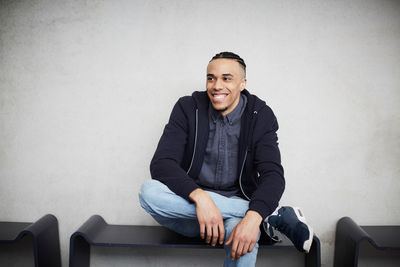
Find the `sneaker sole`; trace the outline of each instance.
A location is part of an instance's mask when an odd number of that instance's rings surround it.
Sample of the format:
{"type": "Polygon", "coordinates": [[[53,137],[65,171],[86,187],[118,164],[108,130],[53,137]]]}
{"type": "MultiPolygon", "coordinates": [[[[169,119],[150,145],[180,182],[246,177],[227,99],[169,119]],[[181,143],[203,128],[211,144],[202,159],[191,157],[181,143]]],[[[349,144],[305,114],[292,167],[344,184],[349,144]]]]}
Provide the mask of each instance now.
{"type": "Polygon", "coordinates": [[[313,229],[308,225],[304,216],[299,207],[293,207],[293,209],[296,215],[299,220],[300,221],[306,225],[309,231],[309,235],[308,239],[304,242],[303,247],[305,253],[309,253],[312,244],[313,238],[313,229]]]}

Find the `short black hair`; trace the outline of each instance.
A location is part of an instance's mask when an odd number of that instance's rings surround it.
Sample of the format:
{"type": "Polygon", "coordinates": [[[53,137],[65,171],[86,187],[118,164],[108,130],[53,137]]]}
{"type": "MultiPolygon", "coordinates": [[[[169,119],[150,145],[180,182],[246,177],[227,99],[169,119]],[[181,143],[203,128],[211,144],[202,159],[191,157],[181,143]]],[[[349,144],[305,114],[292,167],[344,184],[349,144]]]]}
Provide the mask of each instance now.
{"type": "Polygon", "coordinates": [[[210,61],[210,62],[216,59],[223,58],[228,59],[232,59],[237,61],[242,67],[244,71],[245,76],[246,74],[246,65],[243,59],[238,55],[232,52],[230,52],[224,51],[226,52],[221,52],[215,55],[210,61]]]}

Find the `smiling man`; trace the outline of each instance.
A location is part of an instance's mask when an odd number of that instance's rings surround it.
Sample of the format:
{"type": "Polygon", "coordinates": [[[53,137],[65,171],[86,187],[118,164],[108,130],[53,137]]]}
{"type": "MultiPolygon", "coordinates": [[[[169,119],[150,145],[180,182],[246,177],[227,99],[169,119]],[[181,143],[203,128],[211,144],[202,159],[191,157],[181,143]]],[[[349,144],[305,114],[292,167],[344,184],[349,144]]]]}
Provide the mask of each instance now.
{"type": "Polygon", "coordinates": [[[242,58],[232,52],[222,52],[213,57],[207,67],[206,92],[195,92],[190,96],[181,97],[173,108],[169,121],[164,130],[151,163],[150,169],[153,180],[143,183],[139,196],[142,207],[159,223],[183,235],[193,237],[199,236],[212,245],[223,244],[226,251],[224,266],[255,266],[261,228],[271,235],[273,227],[288,236],[299,251],[308,252],[311,246],[313,233],[298,209],[287,207],[277,207],[284,190],[285,183],[277,139],[278,122],[271,109],[260,99],[246,90],[246,65],[242,58]]]}
{"type": "Polygon", "coordinates": [[[207,93],[214,109],[221,112],[222,116],[225,116],[233,111],[234,108],[238,105],[240,98],[240,94],[245,88],[246,83],[245,72],[243,68],[241,68],[239,63],[232,62],[232,59],[221,58],[215,59],[210,62],[207,69],[207,93]]]}

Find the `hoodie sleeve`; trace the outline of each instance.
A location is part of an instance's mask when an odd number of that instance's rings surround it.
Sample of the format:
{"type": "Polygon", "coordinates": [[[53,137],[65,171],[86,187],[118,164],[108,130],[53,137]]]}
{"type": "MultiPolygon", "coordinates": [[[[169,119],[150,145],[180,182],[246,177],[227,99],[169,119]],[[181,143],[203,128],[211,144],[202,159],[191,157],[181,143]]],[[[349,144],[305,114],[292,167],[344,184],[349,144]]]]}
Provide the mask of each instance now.
{"type": "Polygon", "coordinates": [[[182,107],[182,97],[175,105],[170,116],[168,124],[165,127],[150,165],[150,170],[152,178],[160,181],[169,187],[169,189],[178,195],[188,200],[191,192],[199,187],[192,178],[190,178],[182,167],[182,162],[188,140],[189,125],[187,116],[182,107]]]}
{"type": "Polygon", "coordinates": [[[278,146],[278,139],[277,135],[278,125],[277,119],[270,108],[267,106],[263,109],[259,111],[258,118],[258,128],[255,132],[256,143],[254,149],[254,165],[259,175],[257,188],[252,195],[249,207],[252,210],[258,211],[264,220],[268,216],[277,208],[285,187],[284,171],[281,162],[280,152],[278,146]]]}

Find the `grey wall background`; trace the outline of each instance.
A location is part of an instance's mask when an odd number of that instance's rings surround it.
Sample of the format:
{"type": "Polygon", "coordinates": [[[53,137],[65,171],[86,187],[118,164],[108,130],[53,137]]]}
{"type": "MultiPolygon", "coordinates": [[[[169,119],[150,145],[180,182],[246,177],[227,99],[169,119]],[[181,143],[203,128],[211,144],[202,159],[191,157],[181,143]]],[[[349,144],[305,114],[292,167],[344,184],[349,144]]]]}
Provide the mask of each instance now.
{"type": "MultiPolygon", "coordinates": [[[[205,71],[208,61],[215,53],[225,50],[237,52],[245,59],[248,66],[248,89],[267,101],[276,113],[280,125],[279,136],[283,163],[286,172],[287,186],[281,205],[301,206],[322,242],[322,260],[325,266],[332,266],[335,224],[340,217],[349,215],[361,224],[400,224],[400,2],[392,0],[354,1],[54,1],[37,0],[33,1],[0,1],[0,221],[33,221],[49,212],[59,218],[63,266],[67,266],[69,236],[92,214],[101,214],[112,224],[156,224],[138,205],[137,194],[141,183],[150,178],[148,166],[164,125],[177,98],[205,88],[205,71]]],[[[134,266],[136,252],[105,255],[95,251],[95,266],[108,266],[112,260],[120,266],[134,266]]],[[[195,250],[188,259],[195,266],[210,266],[195,250]]],[[[187,266],[187,262],[167,255],[173,266],[187,266]]],[[[152,266],[164,266],[162,260],[155,260],[152,266]]],[[[211,258],[222,262],[218,253],[211,258]]]]}

